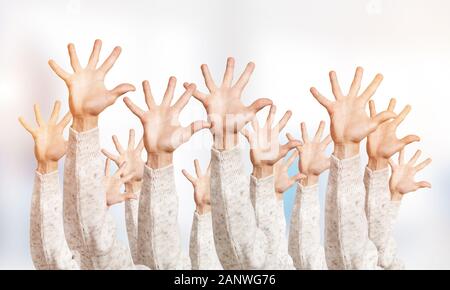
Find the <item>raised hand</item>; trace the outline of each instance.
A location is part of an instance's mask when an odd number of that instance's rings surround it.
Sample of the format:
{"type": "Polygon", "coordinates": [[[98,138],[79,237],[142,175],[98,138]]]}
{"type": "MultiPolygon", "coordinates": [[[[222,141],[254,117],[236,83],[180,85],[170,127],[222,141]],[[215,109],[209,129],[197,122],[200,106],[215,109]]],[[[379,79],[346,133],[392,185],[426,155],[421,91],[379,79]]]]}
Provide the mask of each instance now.
{"type": "Polygon", "coordinates": [[[104,182],[106,194],[106,198],[107,206],[109,207],[116,204],[132,199],[137,199],[137,196],[135,194],[127,192],[121,193],[121,187],[132,179],[132,175],[124,175],[126,165],[126,161],[122,163],[117,171],[112,175],[110,175],[110,160],[111,159],[107,158],[105,164],[105,171],[104,182]]]}
{"type": "Polygon", "coordinates": [[[417,165],[415,165],[417,161],[421,154],[421,150],[417,150],[413,157],[408,162],[404,163],[404,151],[403,149],[399,152],[398,163],[397,165],[392,159],[389,160],[389,164],[392,170],[392,174],[389,183],[391,194],[391,200],[398,201],[402,199],[403,195],[417,190],[421,188],[431,188],[431,184],[426,181],[415,182],[415,174],[424,168],[432,162],[431,157],[422,162],[417,165]]]}
{"type": "Polygon", "coordinates": [[[144,145],[148,155],[147,165],[153,168],[157,168],[164,167],[172,163],[172,154],[179,146],[188,141],[193,134],[204,128],[210,128],[211,125],[205,121],[195,121],[186,127],[182,127],[179,122],[178,118],[181,111],[185,107],[196,88],[193,84],[188,86],[186,90],[173,106],[171,106],[172,101],[176,84],[176,78],[172,76],[169,80],[168,86],[161,104],[159,106],[155,104],[148,81],[143,81],[143,88],[148,111],[144,111],[134,104],[129,98],[125,97],[124,101],[128,108],[141,120],[144,130],[144,145]]]}
{"type": "Polygon", "coordinates": [[[209,165],[205,173],[203,175],[200,168],[199,162],[196,158],[194,161],[195,170],[197,177],[194,177],[187,172],[184,168],[182,171],[183,175],[190,181],[194,189],[194,199],[196,206],[196,210],[199,214],[203,214],[207,213],[211,211],[210,190],[210,174],[211,170],[209,165]]]}
{"type": "Polygon", "coordinates": [[[61,103],[56,101],[50,118],[47,123],[43,120],[39,105],[35,104],[34,109],[37,126],[37,128],[33,128],[25,121],[23,117],[19,117],[19,121],[24,128],[32,135],[35,143],[34,150],[36,159],[38,163],[37,172],[44,174],[57,170],[58,166],[57,164],[58,160],[62,158],[66,152],[67,146],[67,141],[64,140],[63,133],[64,129],[69,123],[72,117],[69,111],[59,123],[58,120],[61,103]]]}
{"type": "Polygon", "coordinates": [[[352,157],[359,153],[359,143],[371,133],[382,123],[396,116],[393,112],[384,111],[372,117],[368,116],[365,110],[365,106],[369,100],[374,94],[379,86],[383,78],[382,74],[378,74],[364,92],[359,95],[363,73],[363,69],[358,67],[353,81],[348,94],[344,95],[342,92],[337,79],[336,73],[333,70],[329,75],[333,94],[337,101],[333,102],[326,98],[318,92],[316,88],[311,88],[311,92],[320,104],[326,108],[329,114],[331,122],[331,136],[334,142],[334,155],[341,159],[352,157]]]}
{"type": "Polygon", "coordinates": [[[279,143],[279,134],[284,128],[292,115],[291,111],[287,111],[277,125],[273,126],[273,123],[276,112],[276,106],[272,105],[269,112],[265,125],[261,128],[255,116],[251,123],[253,130],[253,132],[246,129],[242,129],[242,133],[247,139],[250,145],[250,158],[253,165],[253,176],[260,178],[274,174],[273,173],[273,165],[287,154],[292,149],[302,144],[299,142],[294,140],[282,145],[279,143]]]}
{"type": "MultiPolygon", "coordinates": [[[[203,64],[201,68],[205,83],[209,91],[209,95],[195,90],[193,96],[201,102],[207,111],[208,117],[212,125],[211,131],[214,139],[214,147],[219,150],[229,149],[238,144],[238,133],[247,123],[251,121],[259,110],[268,105],[272,104],[272,101],[268,99],[259,99],[255,101],[249,106],[245,106],[241,101],[241,95],[251,76],[255,67],[254,63],[250,62],[236,83],[232,85],[235,62],[233,58],[228,58],[224,77],[221,85],[217,86],[213,80],[207,65],[203,64]]],[[[185,87],[190,86],[186,82],[185,87]]]]}
{"type": "MultiPolygon", "coordinates": [[[[325,153],[327,146],[332,142],[330,135],[329,135],[322,140],[322,137],[325,126],[325,122],[321,121],[317,131],[313,139],[309,138],[305,122],[301,123],[301,128],[303,143],[303,145],[296,147],[300,155],[299,162],[299,171],[307,177],[300,180],[304,186],[316,184],[321,173],[328,169],[330,165],[330,158],[325,153]]],[[[289,133],[287,135],[288,139],[292,141],[296,139],[289,133]]]]}
{"type": "Polygon", "coordinates": [[[104,149],[102,149],[102,153],[108,158],[115,162],[118,167],[126,161],[126,165],[123,174],[126,176],[131,176],[131,178],[127,185],[132,187],[129,189],[135,193],[139,189],[140,183],[143,179],[144,165],[145,164],[141,157],[144,146],[143,137],[140,141],[136,147],[135,144],[135,131],[131,128],[129,132],[129,137],[127,149],[125,150],[120,143],[116,135],[112,135],[112,139],[119,156],[115,155],[104,149]]]}
{"type": "Polygon", "coordinates": [[[80,132],[88,130],[97,126],[98,120],[98,115],[109,106],[113,104],[117,98],[126,93],[136,89],[133,85],[124,83],[117,86],[113,89],[109,90],[105,87],[104,80],[107,73],[113,66],[121,52],[121,47],[115,47],[113,51],[100,67],[97,67],[102,44],[101,40],[96,40],[87,66],[83,68],[80,63],[74,45],[69,43],[68,48],[71,65],[74,72],[71,74],[62,69],[54,60],[50,60],[49,64],[52,69],[60,78],[64,80],[69,90],[69,104],[70,110],[74,118],[73,127],[76,131],[80,132]]]}
{"type": "MultiPolygon", "coordinates": [[[[408,105],[391,121],[387,121],[379,125],[375,131],[369,134],[366,147],[369,159],[368,165],[371,170],[379,170],[388,167],[388,161],[393,155],[401,150],[407,145],[413,142],[420,141],[419,137],[415,135],[409,135],[400,139],[396,137],[396,129],[406,117],[412,108],[408,105]]],[[[371,117],[376,117],[376,111],[375,104],[373,100],[369,101],[370,114],[371,117]]],[[[390,101],[387,111],[390,112],[394,112],[396,101],[393,97],[390,101]]]]}
{"type": "Polygon", "coordinates": [[[307,177],[300,173],[299,173],[291,177],[289,176],[288,171],[290,167],[298,156],[298,152],[294,151],[290,156],[284,159],[280,159],[274,166],[275,191],[277,199],[279,200],[283,199],[284,192],[288,190],[294,183],[300,181],[301,179],[307,177]]]}

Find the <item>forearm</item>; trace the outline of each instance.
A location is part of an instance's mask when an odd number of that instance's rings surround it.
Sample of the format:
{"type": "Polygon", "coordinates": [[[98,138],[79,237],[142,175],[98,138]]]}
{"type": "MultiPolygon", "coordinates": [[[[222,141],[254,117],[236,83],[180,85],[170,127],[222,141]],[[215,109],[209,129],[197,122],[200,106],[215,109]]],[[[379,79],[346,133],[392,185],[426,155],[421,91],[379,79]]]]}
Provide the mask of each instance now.
{"type": "Polygon", "coordinates": [[[291,218],[291,222],[289,240],[289,252],[294,262],[296,269],[313,270],[322,270],[327,269],[325,258],[324,249],[321,243],[320,228],[320,207],[318,194],[318,184],[316,183],[307,187],[297,183],[297,188],[294,206],[291,218]]]}
{"type": "Polygon", "coordinates": [[[325,222],[326,226],[325,245],[325,252],[327,260],[327,264],[330,269],[372,269],[376,268],[378,259],[376,248],[369,239],[368,234],[368,227],[364,209],[365,207],[365,192],[360,169],[360,157],[352,153],[353,157],[345,159],[339,159],[332,154],[326,201],[325,222]]]}
{"type": "Polygon", "coordinates": [[[241,152],[239,148],[235,148],[220,152],[214,149],[211,152],[211,194],[212,214],[215,244],[218,256],[224,269],[259,269],[264,266],[266,253],[266,236],[257,228],[254,210],[250,198],[248,187],[248,179],[243,169],[243,165],[241,159],[241,152]]]}
{"type": "Polygon", "coordinates": [[[190,256],[192,268],[194,270],[220,270],[222,267],[218,258],[214,243],[211,212],[201,214],[196,211],[194,214],[190,238],[190,256]]]}
{"type": "Polygon", "coordinates": [[[181,251],[181,243],[180,234],[178,226],[178,198],[176,194],[174,179],[173,166],[170,165],[166,167],[155,169],[145,166],[143,182],[139,205],[138,224],[138,249],[139,261],[152,269],[190,269],[189,260],[181,251]]]}
{"type": "Polygon", "coordinates": [[[75,260],[68,246],[65,238],[63,222],[62,196],[59,192],[58,171],[48,172],[44,174],[36,172],[32,202],[30,222],[30,241],[31,253],[36,269],[51,270],[74,270],[79,269],[79,265],[75,260]]]}

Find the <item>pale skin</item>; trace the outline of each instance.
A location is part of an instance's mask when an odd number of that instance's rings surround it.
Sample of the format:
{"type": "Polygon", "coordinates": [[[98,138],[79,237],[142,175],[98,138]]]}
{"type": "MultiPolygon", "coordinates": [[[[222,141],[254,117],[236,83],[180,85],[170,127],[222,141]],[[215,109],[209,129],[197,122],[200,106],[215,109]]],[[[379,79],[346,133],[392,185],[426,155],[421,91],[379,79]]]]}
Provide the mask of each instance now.
{"type": "MultiPolygon", "coordinates": [[[[312,138],[309,137],[307,128],[304,122],[301,123],[301,129],[303,145],[296,147],[300,157],[298,165],[300,173],[301,173],[306,177],[301,179],[301,184],[304,186],[311,186],[317,184],[319,179],[320,174],[330,168],[330,158],[326,154],[326,149],[332,140],[330,135],[328,135],[322,139],[325,126],[325,122],[321,121],[314,137],[312,138]]],[[[288,133],[287,136],[289,140],[295,140],[293,136],[288,133]]]]}
{"type": "Polygon", "coordinates": [[[251,122],[253,130],[242,129],[242,133],[246,138],[250,145],[250,157],[253,167],[252,175],[258,179],[273,175],[274,165],[288,153],[292,149],[301,144],[300,142],[294,140],[282,145],[279,143],[279,134],[284,128],[292,115],[291,111],[287,111],[279,122],[275,126],[273,124],[276,112],[276,106],[272,105],[268,114],[267,120],[262,128],[255,117],[251,122]]]}
{"type": "Polygon", "coordinates": [[[106,197],[107,206],[109,207],[113,205],[118,204],[131,199],[137,199],[137,196],[131,192],[124,191],[126,192],[122,193],[120,188],[125,184],[131,181],[133,177],[132,174],[128,175],[125,175],[126,162],[123,162],[118,169],[112,176],[110,173],[110,160],[111,159],[107,158],[105,163],[104,182],[106,197]]]}
{"type": "MultiPolygon", "coordinates": [[[[248,83],[255,67],[254,63],[249,62],[239,79],[233,85],[233,78],[235,62],[233,58],[228,58],[223,80],[221,84],[217,85],[213,80],[207,65],[203,64],[201,68],[205,83],[210,93],[204,93],[197,90],[193,91],[193,96],[201,102],[205,108],[209,119],[212,125],[211,131],[213,135],[214,144],[214,148],[218,150],[227,150],[231,149],[237,145],[239,141],[239,133],[245,125],[253,119],[257,112],[266,106],[271,105],[272,101],[268,99],[258,99],[248,106],[244,105],[241,100],[243,91],[248,83]]],[[[186,82],[185,87],[190,86],[186,82]]]]}
{"type": "Polygon", "coordinates": [[[162,101],[160,105],[156,105],[155,101],[151,92],[149,82],[144,80],[143,84],[143,88],[148,111],[144,111],[133,103],[129,98],[125,97],[124,101],[127,106],[140,120],[144,129],[144,146],[148,155],[146,165],[154,169],[165,167],[172,164],[173,156],[173,152],[181,145],[189,140],[193,134],[203,129],[211,127],[210,123],[201,120],[193,122],[187,127],[181,126],[178,119],[182,110],[187,104],[189,100],[196,88],[194,84],[187,86],[186,90],[178,100],[171,106],[176,84],[176,77],[171,77],[162,101]]]}
{"type": "MultiPolygon", "coordinates": [[[[415,135],[409,135],[399,139],[396,135],[396,131],[398,127],[404,120],[412,108],[408,104],[393,120],[384,122],[378,126],[376,130],[369,135],[367,141],[367,151],[369,159],[368,166],[371,170],[380,170],[388,167],[389,160],[393,155],[401,150],[410,143],[420,141],[419,137],[415,135]]],[[[372,99],[369,103],[370,115],[372,117],[376,116],[376,110],[374,101],[372,99]]],[[[387,111],[390,112],[394,112],[396,101],[395,99],[391,99],[387,111]]]]}
{"type": "Polygon", "coordinates": [[[69,111],[58,123],[61,103],[56,100],[52,113],[47,123],[42,117],[39,105],[35,104],[34,109],[37,126],[34,128],[25,121],[23,117],[19,117],[19,121],[24,128],[31,134],[35,142],[34,151],[37,162],[37,172],[44,174],[50,173],[56,171],[58,168],[58,161],[65,155],[67,148],[67,142],[63,136],[63,132],[71,120],[72,117],[69,111]]]}
{"type": "Polygon", "coordinates": [[[330,80],[335,101],[331,101],[318,92],[316,88],[312,87],[310,91],[320,104],[326,108],[330,117],[331,122],[330,127],[331,136],[334,143],[334,156],[340,159],[345,159],[350,158],[359,154],[360,146],[360,142],[371,133],[375,131],[380,124],[396,116],[393,112],[385,111],[379,113],[372,117],[367,116],[365,108],[369,100],[375,93],[382,81],[383,77],[380,73],[376,76],[371,83],[361,94],[359,93],[363,74],[363,69],[358,67],[349,91],[346,95],[343,94],[334,71],[330,72],[330,80]]]}
{"type": "Polygon", "coordinates": [[[102,43],[100,40],[96,40],[90,57],[86,67],[82,67],[73,44],[68,45],[71,66],[73,70],[72,74],[68,73],[57,64],[54,60],[50,60],[49,64],[52,69],[59,77],[65,81],[69,91],[69,105],[73,118],[72,128],[78,132],[83,132],[97,127],[100,113],[115,102],[119,97],[128,92],[136,90],[133,85],[125,83],[118,85],[113,89],[109,90],[105,87],[104,80],[109,70],[113,67],[121,52],[121,47],[116,47],[102,65],[98,67],[99,60],[102,43]]]}
{"type": "Polygon", "coordinates": [[[192,176],[187,170],[183,169],[182,172],[183,174],[188,180],[192,185],[194,189],[194,199],[196,206],[196,210],[198,214],[202,215],[211,212],[210,189],[210,179],[211,169],[209,164],[207,169],[203,174],[199,164],[199,162],[196,158],[194,162],[196,177],[192,176]]]}
{"type": "Polygon", "coordinates": [[[431,184],[427,181],[423,181],[415,182],[415,175],[420,171],[430,164],[432,160],[429,158],[422,162],[416,165],[417,162],[421,154],[421,150],[417,150],[413,157],[407,162],[404,161],[404,151],[403,149],[399,151],[398,159],[398,163],[396,163],[391,159],[389,160],[389,164],[392,170],[392,173],[390,178],[389,185],[391,193],[391,201],[400,201],[404,195],[410,192],[413,192],[421,188],[431,188],[431,184]]]}
{"type": "Polygon", "coordinates": [[[299,173],[293,176],[289,176],[288,171],[290,167],[298,157],[298,152],[294,151],[290,156],[280,160],[276,163],[275,163],[273,171],[274,171],[275,186],[275,190],[276,196],[278,200],[282,200],[284,192],[285,192],[293,185],[297,182],[304,178],[307,178],[303,174],[299,173]]]}
{"type": "Polygon", "coordinates": [[[102,153],[108,158],[112,160],[119,167],[122,163],[126,162],[123,174],[126,176],[131,176],[131,180],[125,183],[126,189],[129,192],[138,192],[141,188],[145,163],[141,156],[144,148],[144,142],[142,137],[137,146],[135,143],[135,130],[130,128],[129,134],[129,138],[127,147],[125,150],[120,143],[116,135],[112,135],[112,140],[119,155],[115,155],[104,149],[102,149],[102,153]]]}

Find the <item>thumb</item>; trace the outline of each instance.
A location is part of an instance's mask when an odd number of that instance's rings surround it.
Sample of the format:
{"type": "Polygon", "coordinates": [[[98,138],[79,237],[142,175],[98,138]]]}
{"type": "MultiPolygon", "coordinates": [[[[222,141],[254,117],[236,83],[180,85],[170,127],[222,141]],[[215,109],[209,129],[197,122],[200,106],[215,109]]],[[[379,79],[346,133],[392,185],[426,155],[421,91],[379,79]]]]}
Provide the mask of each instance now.
{"type": "Polygon", "coordinates": [[[425,181],[419,181],[421,182],[417,182],[416,185],[417,186],[420,188],[431,188],[431,184],[429,182],[425,181]]]}
{"type": "Polygon", "coordinates": [[[409,135],[405,137],[400,140],[404,145],[407,145],[413,142],[417,142],[420,141],[420,137],[419,137],[415,135],[409,135]]]}
{"type": "Polygon", "coordinates": [[[131,91],[135,91],[136,89],[133,85],[125,83],[117,86],[113,89],[109,91],[110,95],[115,99],[116,99],[126,93],[131,91]]]}
{"type": "Polygon", "coordinates": [[[252,116],[262,109],[267,106],[272,105],[272,100],[271,100],[267,98],[262,98],[255,100],[251,105],[247,107],[250,112],[252,116]]]}
{"type": "Polygon", "coordinates": [[[371,122],[370,127],[371,132],[372,132],[377,129],[378,126],[384,122],[391,119],[396,117],[396,114],[392,112],[386,111],[384,111],[376,115],[374,116],[376,117],[371,118],[371,122]]]}

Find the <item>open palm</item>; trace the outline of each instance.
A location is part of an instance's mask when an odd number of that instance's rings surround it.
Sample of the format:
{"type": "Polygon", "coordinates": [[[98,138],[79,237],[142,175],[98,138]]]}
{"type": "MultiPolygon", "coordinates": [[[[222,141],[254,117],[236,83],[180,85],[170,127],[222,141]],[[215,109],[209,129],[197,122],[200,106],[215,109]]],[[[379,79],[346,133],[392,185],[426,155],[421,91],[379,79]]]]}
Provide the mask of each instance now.
{"type": "MultiPolygon", "coordinates": [[[[397,128],[406,117],[412,108],[408,105],[392,121],[387,121],[379,125],[376,130],[369,135],[367,141],[367,151],[369,158],[379,158],[388,159],[401,150],[407,145],[413,142],[420,141],[419,137],[415,135],[409,135],[400,139],[396,135],[397,128]]],[[[376,115],[375,103],[371,100],[369,104],[371,118],[376,115]]],[[[394,112],[396,101],[395,99],[391,99],[387,111],[390,112],[394,112]]]]}
{"type": "Polygon", "coordinates": [[[202,129],[211,127],[209,123],[205,121],[198,121],[192,122],[188,127],[182,127],[178,119],[181,112],[188,102],[192,94],[195,89],[195,85],[190,85],[180,98],[176,102],[172,107],[171,104],[174,94],[176,83],[175,77],[171,77],[169,81],[167,89],[161,104],[159,106],[155,104],[148,81],[143,81],[143,87],[148,111],[144,111],[134,104],[129,98],[125,98],[124,101],[128,108],[140,119],[144,129],[144,145],[148,153],[171,153],[181,145],[189,140],[192,135],[202,129]]]}
{"type": "MultiPolygon", "coordinates": [[[[214,136],[215,148],[220,149],[227,145],[228,141],[223,139],[238,133],[245,125],[252,120],[256,113],[264,107],[273,103],[268,99],[258,99],[248,106],[244,105],[241,100],[242,93],[250,79],[255,67],[254,63],[249,63],[236,83],[232,84],[233,80],[234,68],[235,62],[233,58],[228,58],[225,72],[222,84],[218,87],[214,82],[207,65],[203,64],[201,68],[205,83],[209,91],[209,95],[196,90],[193,92],[193,96],[201,102],[207,111],[209,121],[213,124],[211,130],[214,136]]],[[[236,137],[233,137],[232,143],[236,141],[236,137]]],[[[186,82],[185,87],[189,86],[186,82]]]]}
{"type": "Polygon", "coordinates": [[[426,181],[415,182],[415,177],[416,173],[423,169],[430,164],[432,160],[429,158],[422,162],[417,165],[415,165],[421,154],[421,150],[417,150],[413,157],[407,162],[404,161],[404,152],[402,149],[399,153],[398,164],[397,164],[392,160],[388,160],[392,170],[392,174],[390,179],[389,184],[391,195],[392,200],[400,200],[406,194],[417,190],[421,188],[431,188],[431,184],[426,181]]]}
{"type": "Polygon", "coordinates": [[[365,106],[369,100],[374,94],[379,86],[383,78],[379,73],[367,88],[362,94],[358,95],[360,90],[363,73],[363,69],[358,66],[353,82],[347,95],[343,94],[339,85],[335,71],[330,72],[330,78],[333,94],[336,100],[332,102],[319,93],[315,87],[311,88],[311,93],[327,110],[330,116],[331,124],[331,136],[335,144],[348,144],[350,143],[357,144],[375,130],[379,124],[391,118],[395,117],[395,114],[391,112],[382,112],[372,117],[368,116],[365,110],[365,106]]]}
{"type": "Polygon", "coordinates": [[[56,162],[63,157],[66,152],[67,144],[63,136],[63,129],[67,126],[71,119],[71,114],[68,112],[58,124],[58,120],[61,103],[56,101],[50,118],[48,122],[45,122],[42,117],[39,105],[34,105],[35,116],[37,124],[37,128],[33,128],[25,121],[23,117],[20,117],[19,120],[22,125],[32,136],[35,142],[35,146],[34,149],[36,158],[38,162],[56,162]]]}
{"type": "Polygon", "coordinates": [[[120,84],[110,91],[105,87],[104,80],[107,73],[113,66],[121,52],[121,47],[116,47],[111,54],[98,69],[97,66],[102,44],[101,40],[96,40],[87,66],[83,68],[80,63],[73,43],[68,45],[70,60],[74,73],[70,74],[61,68],[54,60],[50,60],[49,64],[52,69],[60,78],[64,80],[69,90],[69,107],[74,118],[94,116],[98,116],[103,110],[114,103],[116,99],[127,92],[136,90],[132,84],[120,84]]]}

